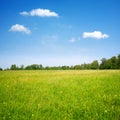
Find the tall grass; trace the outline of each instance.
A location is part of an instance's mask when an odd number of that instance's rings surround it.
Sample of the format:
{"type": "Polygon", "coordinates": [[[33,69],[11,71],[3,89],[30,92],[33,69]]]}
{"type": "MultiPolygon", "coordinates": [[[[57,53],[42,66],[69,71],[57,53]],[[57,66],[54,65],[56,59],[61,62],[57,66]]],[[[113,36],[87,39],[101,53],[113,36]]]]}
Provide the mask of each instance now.
{"type": "Polygon", "coordinates": [[[0,120],[120,120],[120,71],[118,70],[102,71],[98,70],[72,71],[73,70],[63,71],[53,71],[1,71],[0,74],[0,120]]]}

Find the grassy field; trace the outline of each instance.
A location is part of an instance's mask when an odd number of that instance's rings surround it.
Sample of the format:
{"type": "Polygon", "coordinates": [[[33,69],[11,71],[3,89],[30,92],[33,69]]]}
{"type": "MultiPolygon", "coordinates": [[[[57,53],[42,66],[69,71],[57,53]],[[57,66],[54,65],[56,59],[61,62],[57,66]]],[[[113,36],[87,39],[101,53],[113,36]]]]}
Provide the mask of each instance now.
{"type": "Polygon", "coordinates": [[[70,70],[66,71],[55,71],[49,70],[51,71],[1,71],[0,74],[0,120],[120,120],[120,70],[112,70],[108,71],[92,70],[75,71],[70,70]]]}

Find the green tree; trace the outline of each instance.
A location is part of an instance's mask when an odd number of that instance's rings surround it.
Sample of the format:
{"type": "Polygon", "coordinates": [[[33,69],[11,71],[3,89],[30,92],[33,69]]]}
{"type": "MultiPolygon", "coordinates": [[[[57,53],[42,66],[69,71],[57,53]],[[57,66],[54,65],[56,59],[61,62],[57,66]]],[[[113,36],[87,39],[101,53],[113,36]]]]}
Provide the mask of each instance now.
{"type": "Polygon", "coordinates": [[[107,59],[106,58],[102,58],[101,60],[100,69],[110,69],[110,67],[107,59]]]}
{"type": "Polygon", "coordinates": [[[90,68],[93,69],[99,69],[99,64],[97,60],[95,60],[91,63],[90,68]]]}
{"type": "Polygon", "coordinates": [[[17,64],[12,64],[10,68],[10,70],[17,70],[19,68],[15,65],[17,64]]]}
{"type": "Polygon", "coordinates": [[[63,70],[67,70],[68,68],[68,66],[65,66],[65,65],[60,68],[63,70]]]}
{"type": "Polygon", "coordinates": [[[42,64],[40,64],[39,67],[40,70],[44,69],[43,68],[42,64]]]}
{"type": "Polygon", "coordinates": [[[20,70],[24,70],[24,65],[21,65],[20,68],[20,70]]]}
{"type": "Polygon", "coordinates": [[[81,69],[81,65],[75,65],[74,68],[76,70],[80,70],[81,69]]]}
{"type": "Polygon", "coordinates": [[[110,68],[112,69],[116,69],[117,67],[117,59],[114,55],[113,57],[109,59],[110,68]]]}
{"type": "Polygon", "coordinates": [[[33,65],[29,65],[24,69],[29,70],[39,70],[40,68],[40,66],[36,64],[31,64],[33,65]]]}
{"type": "Polygon", "coordinates": [[[50,68],[51,67],[47,66],[46,65],[45,70],[50,70],[50,68]]]}
{"type": "Polygon", "coordinates": [[[117,57],[117,61],[116,66],[117,69],[120,69],[120,53],[117,57]]]}
{"type": "Polygon", "coordinates": [[[0,68],[0,72],[1,71],[4,69],[0,68]]]}

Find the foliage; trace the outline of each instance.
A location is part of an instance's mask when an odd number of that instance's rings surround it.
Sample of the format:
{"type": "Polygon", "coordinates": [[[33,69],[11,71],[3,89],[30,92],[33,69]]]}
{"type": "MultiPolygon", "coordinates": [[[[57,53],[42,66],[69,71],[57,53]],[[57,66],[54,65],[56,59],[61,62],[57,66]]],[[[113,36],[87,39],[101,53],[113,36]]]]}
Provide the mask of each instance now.
{"type": "Polygon", "coordinates": [[[114,56],[109,59],[103,58],[101,60],[100,69],[120,69],[120,55],[116,56],[118,57],[114,56]]]}
{"type": "Polygon", "coordinates": [[[10,70],[17,70],[19,68],[15,65],[17,64],[13,64],[12,66],[11,64],[10,70]]]}
{"type": "MultiPolygon", "coordinates": [[[[65,66],[67,65],[61,66],[48,66],[44,67],[41,63],[40,65],[36,64],[29,65],[25,67],[23,66],[25,65],[21,65],[19,68],[16,64],[11,65],[10,70],[81,70],[96,69],[120,69],[120,55],[116,56],[118,57],[114,56],[109,59],[103,58],[101,59],[101,63],[99,64],[100,63],[96,60],[95,60],[91,63],[85,64],[87,63],[81,64],[80,64],[72,66],[65,66]]],[[[10,69],[5,69],[8,70],[10,69]]]]}
{"type": "Polygon", "coordinates": [[[91,69],[99,69],[99,64],[97,60],[96,60],[92,62],[90,66],[91,69]]]}
{"type": "Polygon", "coordinates": [[[1,71],[4,69],[0,68],[0,72],[1,71]]]}
{"type": "Polygon", "coordinates": [[[37,71],[27,71],[21,70],[23,71],[1,71],[0,74],[0,120],[119,120],[120,118],[120,70],[112,70],[108,71],[102,70],[86,70],[82,71],[76,70],[60,70],[54,71],[56,70],[51,71],[47,70],[41,71],[43,70],[37,71]]]}

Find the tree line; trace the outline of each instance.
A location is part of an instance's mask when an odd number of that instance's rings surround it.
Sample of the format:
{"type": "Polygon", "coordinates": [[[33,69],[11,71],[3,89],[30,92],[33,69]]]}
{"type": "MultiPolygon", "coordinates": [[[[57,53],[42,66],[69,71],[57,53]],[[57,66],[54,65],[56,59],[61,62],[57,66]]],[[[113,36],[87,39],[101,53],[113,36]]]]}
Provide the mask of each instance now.
{"type": "MultiPolygon", "coordinates": [[[[71,66],[65,66],[67,65],[61,66],[54,66],[50,67],[52,66],[47,66],[45,67],[41,64],[34,64],[26,66],[23,65],[19,66],[15,65],[17,64],[12,64],[10,68],[4,69],[7,70],[81,70],[96,69],[120,69],[120,53],[118,56],[114,56],[108,59],[104,58],[102,58],[100,63],[96,60],[95,60],[91,63],[89,63],[85,64],[87,63],[71,66]]],[[[3,70],[1,67],[0,70],[3,70]]]]}

